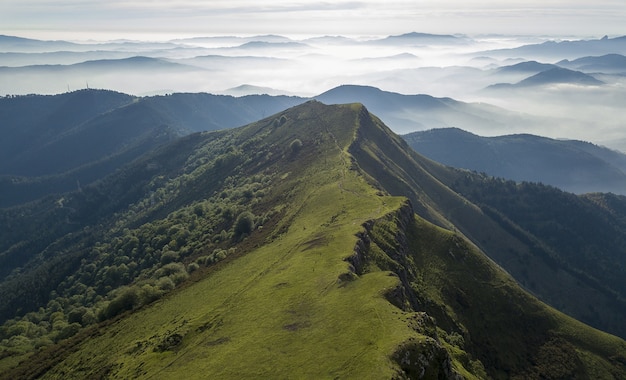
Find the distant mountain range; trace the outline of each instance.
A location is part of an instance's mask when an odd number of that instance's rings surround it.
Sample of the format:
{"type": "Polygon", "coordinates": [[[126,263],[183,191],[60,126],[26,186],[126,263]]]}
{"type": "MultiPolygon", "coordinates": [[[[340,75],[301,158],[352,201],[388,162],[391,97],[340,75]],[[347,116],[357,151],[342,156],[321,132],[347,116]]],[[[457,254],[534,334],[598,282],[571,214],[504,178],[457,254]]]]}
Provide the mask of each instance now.
{"type": "Polygon", "coordinates": [[[67,191],[101,178],[124,164],[164,143],[189,133],[236,127],[303,102],[302,98],[279,96],[255,95],[236,98],[231,96],[203,94],[178,94],[140,98],[105,90],[83,90],[54,96],[20,96],[0,99],[0,114],[3,118],[2,139],[0,143],[0,208],[35,199],[50,193],[67,191]]]}
{"type": "MultiPolygon", "coordinates": [[[[82,90],[54,96],[19,96],[0,99],[0,112],[4,121],[2,132],[4,137],[0,143],[0,185],[2,192],[0,206],[6,206],[38,198],[52,192],[66,191],[91,182],[118,168],[124,163],[163,143],[190,133],[236,127],[279,111],[307,101],[307,98],[283,96],[255,95],[237,97],[220,95],[185,93],[140,98],[110,91],[82,90]]],[[[535,124],[532,118],[483,104],[466,103],[447,98],[438,98],[426,95],[403,95],[365,86],[340,86],[314,98],[328,104],[338,104],[360,102],[377,114],[397,131],[410,131],[461,126],[465,129],[501,131],[517,126],[535,124]]],[[[550,181],[545,177],[522,177],[498,169],[492,175],[501,175],[506,178],[543,181],[575,192],[592,191],[611,191],[619,193],[621,177],[598,171],[597,176],[603,175],[605,179],[592,185],[592,177],[566,180],[564,175],[557,176],[558,181],[550,181]]],[[[432,157],[447,164],[457,165],[458,161],[450,162],[444,157],[432,157]]],[[[237,91],[250,91],[249,87],[237,91]]],[[[257,88],[253,92],[266,92],[257,88]]]]}
{"type": "Polygon", "coordinates": [[[385,91],[369,86],[344,85],[330,90],[314,98],[327,104],[338,104],[356,102],[362,103],[399,133],[406,133],[417,130],[436,128],[462,126],[467,129],[492,130],[501,130],[522,125],[531,125],[534,121],[531,116],[510,112],[504,109],[485,104],[461,102],[450,98],[439,98],[428,95],[406,95],[385,91]]]}
{"type": "Polygon", "coordinates": [[[601,56],[589,56],[576,59],[571,61],[569,60],[563,60],[556,63],[559,66],[581,71],[586,72],[617,73],[626,75],[626,56],[619,54],[609,54],[601,56]]]}
{"type": "Polygon", "coordinates": [[[500,49],[481,52],[480,54],[493,57],[523,57],[527,59],[575,59],[586,56],[597,56],[609,54],[626,54],[626,36],[611,38],[606,36],[600,39],[582,40],[548,41],[538,44],[533,44],[507,49],[500,49]]]}
{"type": "Polygon", "coordinates": [[[455,128],[414,132],[403,136],[409,145],[418,152],[438,162],[451,166],[485,173],[492,176],[518,181],[539,182],[575,193],[608,192],[626,195],[626,155],[622,153],[585,142],[569,140],[557,140],[526,134],[511,135],[495,137],[483,137],[455,128]]]}
{"type": "Polygon", "coordinates": [[[499,68],[495,70],[498,73],[531,73],[535,74],[541,72],[557,67],[556,65],[552,64],[541,63],[536,61],[525,61],[513,65],[505,66],[499,68]]]}
{"type": "Polygon", "coordinates": [[[78,45],[65,41],[45,41],[5,35],[0,35],[0,51],[7,52],[31,52],[54,51],[70,50],[78,45]]]}
{"type": "Polygon", "coordinates": [[[567,84],[585,86],[599,86],[605,83],[588,74],[578,71],[571,70],[560,67],[550,67],[538,64],[531,64],[526,67],[529,71],[539,70],[537,73],[514,84],[502,83],[491,85],[486,89],[496,89],[519,88],[557,84],[567,84]],[[530,70],[531,66],[536,70],[530,70]]]}
{"type": "Polygon", "coordinates": [[[464,36],[446,35],[413,32],[399,35],[394,35],[380,39],[367,41],[368,43],[387,44],[414,45],[421,45],[425,46],[434,45],[446,45],[451,44],[453,45],[466,44],[472,40],[468,37],[464,36]]]}

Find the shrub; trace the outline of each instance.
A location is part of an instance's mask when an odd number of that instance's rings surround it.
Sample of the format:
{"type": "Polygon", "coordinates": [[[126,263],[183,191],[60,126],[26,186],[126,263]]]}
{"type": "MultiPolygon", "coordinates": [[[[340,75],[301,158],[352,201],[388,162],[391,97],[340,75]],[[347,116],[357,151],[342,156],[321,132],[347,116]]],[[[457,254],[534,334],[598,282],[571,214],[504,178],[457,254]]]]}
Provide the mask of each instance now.
{"type": "Polygon", "coordinates": [[[170,263],[165,265],[159,269],[155,272],[155,277],[171,276],[180,273],[186,273],[185,267],[183,263],[178,262],[174,262],[176,263],[170,263]]]}
{"type": "Polygon", "coordinates": [[[254,229],[254,216],[250,211],[245,211],[238,216],[234,227],[234,238],[237,239],[241,238],[244,234],[249,235],[254,229]]]}
{"type": "Polygon", "coordinates": [[[157,287],[153,286],[149,284],[144,284],[141,288],[141,300],[142,304],[148,304],[158,299],[159,299],[162,294],[161,290],[157,287]]]}
{"type": "Polygon", "coordinates": [[[101,312],[99,316],[100,319],[103,320],[111,318],[125,311],[130,310],[139,305],[140,298],[136,287],[127,287],[122,289],[112,301],[107,304],[101,312]]]}
{"type": "Polygon", "coordinates": [[[197,263],[193,262],[187,266],[187,269],[188,273],[192,273],[197,270],[199,269],[199,265],[197,263]]]}
{"type": "Polygon", "coordinates": [[[175,285],[174,281],[169,277],[165,276],[166,277],[161,277],[157,282],[157,287],[164,291],[168,291],[174,289],[175,285]]]}
{"type": "Polygon", "coordinates": [[[176,252],[169,250],[165,252],[161,255],[161,260],[160,260],[162,264],[166,264],[170,263],[175,262],[179,259],[179,254],[176,252]]]}

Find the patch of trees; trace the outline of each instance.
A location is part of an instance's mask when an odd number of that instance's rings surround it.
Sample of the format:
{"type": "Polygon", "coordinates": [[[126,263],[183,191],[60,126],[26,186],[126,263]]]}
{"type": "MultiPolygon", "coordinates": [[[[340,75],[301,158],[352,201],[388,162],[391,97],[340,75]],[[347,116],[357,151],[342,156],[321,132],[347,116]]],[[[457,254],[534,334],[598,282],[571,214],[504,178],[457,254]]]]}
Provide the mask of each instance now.
{"type": "Polygon", "coordinates": [[[556,188],[536,183],[524,182],[520,183],[481,175],[468,174],[453,185],[454,189],[482,208],[486,212],[516,225],[516,229],[523,230],[526,239],[541,242],[543,251],[551,255],[547,258],[550,263],[567,267],[585,281],[590,281],[617,292],[621,298],[626,299],[626,283],[622,280],[626,274],[626,267],[623,263],[623,255],[626,250],[626,220],[621,212],[626,208],[626,197],[599,194],[580,196],[564,192],[556,188]]]}
{"type": "MultiPolygon", "coordinates": [[[[175,159],[180,165],[177,169],[169,163],[146,164],[163,161],[147,159],[98,184],[60,198],[50,198],[40,225],[44,237],[35,251],[46,252],[36,257],[16,254],[17,262],[11,266],[14,274],[0,282],[0,293],[6,310],[11,310],[14,315],[5,315],[0,330],[0,356],[19,354],[57,342],[75,334],[82,328],[149,304],[185,281],[190,274],[220,261],[237,252],[236,244],[261,228],[277,211],[264,205],[263,200],[271,192],[275,181],[272,173],[248,174],[249,167],[257,168],[273,157],[271,150],[279,151],[278,147],[267,146],[243,151],[230,136],[218,133],[214,139],[208,138],[183,160],[181,155],[175,159]],[[52,266],[57,258],[66,265],[52,266]]],[[[4,234],[11,234],[12,245],[3,247],[0,259],[4,259],[12,248],[28,243],[28,237],[37,235],[25,219],[12,219],[14,228],[4,234]]],[[[10,215],[26,212],[22,208],[0,212],[0,218],[10,219],[10,215]]],[[[34,208],[29,211],[35,220],[38,212],[34,208]]],[[[197,140],[189,139],[182,143],[198,144],[197,140]]]]}

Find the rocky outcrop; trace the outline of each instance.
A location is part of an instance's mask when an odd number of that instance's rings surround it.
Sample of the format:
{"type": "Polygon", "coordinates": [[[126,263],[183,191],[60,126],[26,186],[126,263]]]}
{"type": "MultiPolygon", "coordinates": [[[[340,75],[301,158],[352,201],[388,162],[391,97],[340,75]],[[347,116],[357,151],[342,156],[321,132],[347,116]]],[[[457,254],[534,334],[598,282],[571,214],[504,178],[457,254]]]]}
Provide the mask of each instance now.
{"type": "Polygon", "coordinates": [[[433,338],[427,337],[422,342],[416,339],[405,342],[396,352],[393,357],[400,367],[400,371],[395,377],[395,379],[425,379],[427,380],[462,379],[464,378],[453,370],[448,352],[433,338]]]}
{"type": "Polygon", "coordinates": [[[414,311],[414,316],[410,320],[410,326],[424,338],[422,339],[413,339],[403,343],[391,357],[398,364],[399,370],[396,379],[463,379],[460,375],[454,371],[449,353],[442,344],[438,336],[435,320],[424,312],[416,312],[419,308],[418,301],[410,287],[410,279],[413,275],[408,261],[409,247],[406,232],[414,221],[414,211],[411,204],[408,200],[395,211],[377,220],[371,220],[363,224],[364,230],[357,235],[358,239],[353,254],[346,260],[351,264],[350,269],[354,276],[359,276],[365,273],[371,264],[375,265],[382,269],[391,271],[390,275],[397,276],[400,282],[398,286],[387,293],[386,297],[392,304],[405,311],[414,311]]]}

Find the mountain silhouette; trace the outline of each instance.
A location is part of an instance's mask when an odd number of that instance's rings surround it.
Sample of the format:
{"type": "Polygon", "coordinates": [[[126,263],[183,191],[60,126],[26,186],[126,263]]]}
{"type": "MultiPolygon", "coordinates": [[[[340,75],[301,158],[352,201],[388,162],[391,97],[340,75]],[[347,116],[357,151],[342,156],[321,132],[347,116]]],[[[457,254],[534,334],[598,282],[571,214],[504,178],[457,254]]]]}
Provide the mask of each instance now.
{"type": "Polygon", "coordinates": [[[493,137],[482,137],[459,129],[451,128],[416,132],[402,136],[412,148],[424,155],[436,161],[447,165],[486,173],[493,176],[518,181],[541,182],[573,193],[610,192],[626,195],[626,155],[589,143],[570,140],[557,140],[526,134],[522,134],[493,137]]]}

